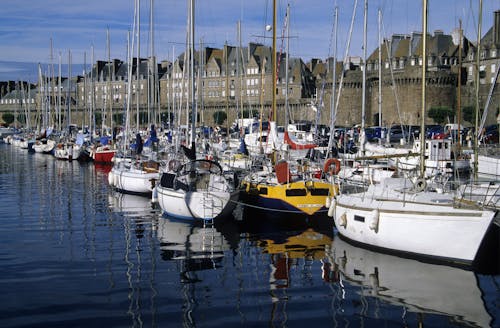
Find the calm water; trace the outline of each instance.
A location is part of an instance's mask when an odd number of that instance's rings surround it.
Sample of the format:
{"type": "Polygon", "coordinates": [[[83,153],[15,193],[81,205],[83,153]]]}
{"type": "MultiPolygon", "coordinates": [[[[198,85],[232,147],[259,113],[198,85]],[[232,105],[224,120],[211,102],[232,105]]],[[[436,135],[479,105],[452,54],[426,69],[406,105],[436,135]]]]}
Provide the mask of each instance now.
{"type": "Polygon", "coordinates": [[[473,271],[403,259],[354,247],[334,235],[331,221],[324,217],[313,222],[298,220],[288,223],[263,219],[263,215],[239,207],[234,217],[215,222],[214,226],[193,225],[163,217],[147,198],[113,193],[107,185],[107,167],[58,161],[48,155],[32,154],[9,145],[0,144],[0,219],[1,306],[0,327],[186,327],[257,326],[270,327],[439,327],[500,326],[500,284],[497,231],[493,232],[489,250],[483,254],[485,265],[473,271]]]}

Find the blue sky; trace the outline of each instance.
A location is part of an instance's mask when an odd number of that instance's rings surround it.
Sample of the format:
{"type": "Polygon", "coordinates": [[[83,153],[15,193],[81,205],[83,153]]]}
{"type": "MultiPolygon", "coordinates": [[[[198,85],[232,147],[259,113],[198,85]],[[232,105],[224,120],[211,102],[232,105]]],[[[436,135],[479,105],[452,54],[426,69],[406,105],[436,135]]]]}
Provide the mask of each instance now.
{"type": "MultiPolygon", "coordinates": [[[[95,53],[94,59],[106,60],[106,29],[110,30],[111,58],[126,59],[127,32],[132,29],[134,0],[43,0],[2,0],[2,9],[0,13],[0,77],[28,74],[9,62],[49,63],[52,38],[53,62],[57,64],[60,56],[63,64],[68,63],[68,50],[72,52],[72,62],[82,64],[86,54],[86,63],[90,63],[92,45],[95,53]]],[[[290,41],[290,56],[300,57],[307,61],[312,58],[325,59],[333,54],[332,38],[334,6],[339,8],[339,25],[337,37],[338,57],[343,57],[355,0],[344,1],[340,0],[278,0],[278,35],[281,34],[285,9],[288,2],[291,6],[290,33],[293,37],[290,41]]],[[[272,14],[272,0],[196,0],[196,41],[202,40],[207,46],[220,47],[226,42],[232,45],[237,45],[236,21],[241,21],[242,45],[254,42],[270,44],[270,32],[265,31],[266,24],[271,24],[272,14]]],[[[381,8],[383,15],[383,36],[388,37],[394,33],[409,33],[421,30],[421,0],[368,0],[368,54],[374,50],[378,44],[377,10],[381,8]]],[[[185,50],[187,9],[185,0],[154,0],[155,52],[159,59],[171,59],[173,54],[177,55],[185,50]]],[[[476,40],[479,0],[429,0],[429,32],[440,29],[449,34],[461,19],[465,35],[472,40],[476,40]]],[[[358,0],[354,26],[349,54],[353,56],[362,56],[363,22],[363,12],[364,0],[358,0]]],[[[141,0],[141,56],[149,55],[148,40],[150,0],[141,0]]],[[[483,36],[493,23],[493,12],[500,9],[500,0],[483,0],[483,36]]]]}

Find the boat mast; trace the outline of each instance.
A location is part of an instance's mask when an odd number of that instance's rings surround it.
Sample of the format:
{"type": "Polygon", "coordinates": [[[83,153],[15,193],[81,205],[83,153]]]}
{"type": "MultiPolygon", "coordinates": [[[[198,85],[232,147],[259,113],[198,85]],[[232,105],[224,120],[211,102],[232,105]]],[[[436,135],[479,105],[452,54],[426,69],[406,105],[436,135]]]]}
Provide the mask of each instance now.
{"type": "MultiPolygon", "coordinates": [[[[135,19],[136,27],[135,31],[137,39],[137,47],[136,51],[137,55],[136,62],[136,88],[135,92],[136,100],[136,123],[137,133],[140,129],[140,80],[139,82],[140,74],[140,0],[135,0],[136,11],[136,15],[135,19]]],[[[132,41],[132,48],[134,44],[134,41],[132,41]]]]}
{"type": "Polygon", "coordinates": [[[273,85],[272,92],[272,120],[276,121],[277,117],[276,108],[276,103],[277,73],[277,67],[276,63],[277,59],[276,52],[276,22],[277,18],[276,7],[276,0],[273,0],[273,5],[272,38],[272,87],[273,85]]]}
{"type": "Polygon", "coordinates": [[[476,97],[475,120],[474,146],[474,155],[473,172],[474,180],[477,181],[478,177],[478,140],[480,133],[478,130],[479,124],[479,95],[480,73],[480,63],[481,41],[481,37],[482,15],[482,0],[479,0],[479,9],[478,30],[477,41],[476,64],[476,79],[475,99],[476,97]]]}
{"type": "Polygon", "coordinates": [[[336,118],[336,73],[337,51],[337,40],[338,18],[338,7],[335,7],[334,14],[334,47],[332,63],[332,89],[330,111],[330,134],[327,152],[327,158],[330,153],[333,146],[334,138],[334,134],[336,118]]]}
{"type": "Polygon", "coordinates": [[[240,59],[242,60],[241,52],[242,48],[241,43],[241,22],[242,21],[238,20],[237,25],[237,31],[238,47],[236,59],[237,61],[237,73],[239,77],[239,90],[237,96],[236,106],[238,107],[239,105],[240,112],[241,124],[238,124],[240,129],[243,127],[243,103],[242,99],[243,81],[244,68],[243,68],[239,66],[244,64],[242,62],[240,65],[240,59]]]}
{"type": "Polygon", "coordinates": [[[421,86],[422,90],[421,95],[421,105],[420,140],[420,178],[424,178],[425,174],[425,157],[424,153],[425,149],[424,141],[425,131],[425,124],[426,88],[426,73],[427,61],[426,57],[427,39],[427,16],[428,12],[427,5],[427,0],[423,0],[423,9],[422,7],[423,16],[422,31],[423,29],[422,50],[422,73],[421,86]]]}
{"type": "Polygon", "coordinates": [[[379,7],[378,14],[378,41],[379,45],[378,54],[378,76],[379,80],[378,87],[378,126],[381,127],[380,132],[379,144],[381,144],[384,134],[382,127],[382,40],[381,33],[382,17],[382,13],[379,7]]]}
{"type": "Polygon", "coordinates": [[[287,44],[286,45],[285,68],[285,83],[286,87],[285,92],[285,129],[288,130],[288,126],[290,118],[289,97],[288,98],[289,90],[289,48],[290,34],[289,29],[290,23],[289,25],[290,19],[290,6],[288,3],[287,7],[286,16],[286,40],[287,44]]]}
{"type": "Polygon", "coordinates": [[[364,29],[363,36],[363,59],[362,82],[362,107],[361,120],[360,143],[362,155],[363,157],[365,153],[365,144],[366,140],[365,131],[366,109],[366,71],[367,49],[367,20],[368,4],[368,0],[364,0],[364,29]]]}
{"type": "Polygon", "coordinates": [[[189,45],[190,47],[189,52],[190,68],[189,66],[190,72],[190,85],[191,91],[190,89],[192,105],[191,122],[191,141],[193,155],[195,152],[196,124],[197,112],[196,111],[195,87],[194,74],[194,45],[195,39],[194,20],[195,10],[194,8],[195,4],[195,0],[190,0],[190,34],[189,32],[190,40],[189,45]]]}
{"type": "Polygon", "coordinates": [[[458,63],[459,67],[458,74],[458,78],[457,101],[457,109],[458,125],[457,136],[458,140],[457,147],[457,153],[461,155],[461,147],[462,143],[461,132],[461,82],[462,60],[462,34],[463,36],[462,27],[462,22],[460,18],[459,23],[459,54],[458,63]]]}
{"type": "Polygon", "coordinates": [[[67,119],[66,121],[68,129],[68,133],[69,133],[69,129],[71,122],[71,103],[72,73],[71,67],[72,63],[72,59],[71,50],[68,50],[68,81],[67,100],[67,119]]]}
{"type": "Polygon", "coordinates": [[[62,97],[61,92],[61,87],[62,83],[61,76],[62,56],[60,52],[59,52],[58,71],[58,81],[57,104],[58,120],[59,126],[60,128],[62,123],[61,120],[61,101],[62,97]]]}
{"type": "Polygon", "coordinates": [[[107,29],[106,37],[107,53],[108,57],[107,88],[107,96],[106,98],[108,102],[109,106],[109,128],[112,132],[113,128],[113,101],[112,86],[111,82],[114,75],[114,67],[112,72],[111,64],[110,43],[110,37],[109,26],[107,29]]]}

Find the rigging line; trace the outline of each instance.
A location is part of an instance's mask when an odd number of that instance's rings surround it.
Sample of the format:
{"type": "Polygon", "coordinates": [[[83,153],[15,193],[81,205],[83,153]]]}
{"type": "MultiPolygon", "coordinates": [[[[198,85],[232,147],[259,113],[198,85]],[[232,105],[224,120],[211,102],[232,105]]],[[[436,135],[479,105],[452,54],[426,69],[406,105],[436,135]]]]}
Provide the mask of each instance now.
{"type": "MultiPolygon", "coordinates": [[[[405,130],[402,125],[403,121],[400,109],[399,99],[397,89],[397,85],[395,82],[394,76],[394,72],[391,59],[392,55],[389,48],[389,43],[387,42],[385,43],[388,62],[391,75],[392,88],[391,88],[394,94],[399,121],[400,121],[403,138],[404,140],[405,138],[405,130]]],[[[381,12],[381,22],[383,34],[386,35],[384,22],[383,21],[383,12],[381,12]]],[[[383,69],[380,66],[379,69],[383,69]]],[[[381,46],[383,45],[378,45],[381,46]]]]}
{"type": "MultiPolygon", "coordinates": [[[[347,43],[343,60],[343,69],[344,71],[349,51],[354,22],[356,14],[356,10],[358,1],[356,0],[355,0],[353,8],[353,10],[350,27],[349,30],[349,36],[347,40],[347,43]]],[[[339,89],[337,95],[336,105],[335,112],[338,113],[338,108],[340,100],[340,97],[342,89],[344,76],[346,74],[341,74],[341,79],[339,85],[339,89]]]]}

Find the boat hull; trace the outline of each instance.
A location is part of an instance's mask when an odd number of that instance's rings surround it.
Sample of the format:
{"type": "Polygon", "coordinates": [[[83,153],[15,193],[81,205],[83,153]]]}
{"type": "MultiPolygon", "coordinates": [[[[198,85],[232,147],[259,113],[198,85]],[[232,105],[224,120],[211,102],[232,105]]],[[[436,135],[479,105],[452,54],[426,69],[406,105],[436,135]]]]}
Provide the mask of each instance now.
{"type": "Polygon", "coordinates": [[[94,161],[94,162],[104,164],[112,164],[113,162],[113,157],[115,156],[116,150],[117,149],[106,148],[104,149],[98,149],[92,153],[92,157],[94,161]]]}
{"type": "Polygon", "coordinates": [[[156,181],[158,181],[160,177],[160,172],[147,172],[143,170],[136,169],[130,168],[129,169],[113,168],[108,174],[108,181],[110,185],[119,191],[135,194],[141,194],[150,195],[155,187],[156,181]]]}
{"type": "Polygon", "coordinates": [[[331,204],[334,220],[339,233],[346,238],[355,242],[368,246],[421,257],[426,257],[467,264],[471,264],[474,260],[484,237],[494,217],[494,212],[478,210],[456,208],[449,204],[428,204],[410,201],[390,200],[368,197],[362,194],[353,194],[351,195],[342,195],[333,200],[331,204]]]}
{"type": "Polygon", "coordinates": [[[286,213],[300,213],[308,215],[312,215],[327,211],[325,204],[328,197],[335,194],[335,186],[327,182],[318,180],[316,181],[312,180],[307,182],[301,181],[292,182],[284,184],[256,184],[246,181],[242,182],[242,200],[246,203],[269,210],[286,213]]]}
{"type": "Polygon", "coordinates": [[[192,219],[211,220],[222,215],[228,211],[228,204],[234,195],[229,192],[217,191],[186,191],[179,189],[166,188],[159,186],[156,188],[158,203],[163,210],[165,215],[176,218],[183,219],[192,219]]]}

